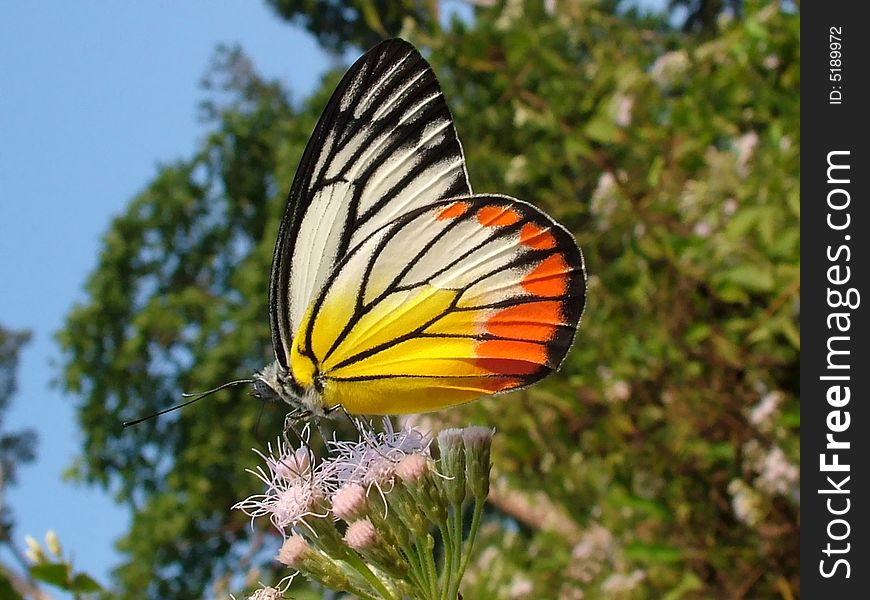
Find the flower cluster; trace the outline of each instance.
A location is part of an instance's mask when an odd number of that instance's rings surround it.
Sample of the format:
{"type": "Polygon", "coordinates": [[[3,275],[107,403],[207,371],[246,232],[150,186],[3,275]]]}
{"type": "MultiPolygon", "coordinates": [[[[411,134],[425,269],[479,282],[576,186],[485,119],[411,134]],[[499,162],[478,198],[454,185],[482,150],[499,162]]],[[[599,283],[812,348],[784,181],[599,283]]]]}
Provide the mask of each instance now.
{"type": "Polygon", "coordinates": [[[479,427],[443,430],[437,437],[438,460],[433,459],[431,440],[417,430],[404,428],[396,432],[385,419],[384,431],[375,433],[364,427],[357,442],[327,441],[328,457],[318,463],[308,446],[308,430],[300,436],[301,446],[294,449],[285,436],[265,453],[258,452],[266,465],[251,471],[267,486],[265,492],[250,497],[234,506],[253,518],[267,517],[285,539],[276,560],[328,588],[348,592],[364,599],[456,599],[480,522],[483,506],[489,491],[491,429],[479,427]],[[474,503],[470,527],[464,523],[464,506],[474,503]]]}

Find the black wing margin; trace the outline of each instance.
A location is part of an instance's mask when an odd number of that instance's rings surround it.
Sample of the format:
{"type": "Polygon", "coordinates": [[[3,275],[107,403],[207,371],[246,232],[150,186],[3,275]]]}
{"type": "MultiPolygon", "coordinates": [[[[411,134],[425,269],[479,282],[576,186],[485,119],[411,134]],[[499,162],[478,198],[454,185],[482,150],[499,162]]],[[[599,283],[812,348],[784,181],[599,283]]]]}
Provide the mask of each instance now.
{"type": "Polygon", "coordinates": [[[368,235],[396,217],[439,200],[471,193],[462,150],[446,101],[432,69],[416,49],[403,39],[390,39],[369,50],[348,70],[328,103],[303,154],[293,182],[279,232],[271,271],[269,306],[273,346],[278,363],[287,370],[292,339],[310,305],[337,263],[368,235]]]}

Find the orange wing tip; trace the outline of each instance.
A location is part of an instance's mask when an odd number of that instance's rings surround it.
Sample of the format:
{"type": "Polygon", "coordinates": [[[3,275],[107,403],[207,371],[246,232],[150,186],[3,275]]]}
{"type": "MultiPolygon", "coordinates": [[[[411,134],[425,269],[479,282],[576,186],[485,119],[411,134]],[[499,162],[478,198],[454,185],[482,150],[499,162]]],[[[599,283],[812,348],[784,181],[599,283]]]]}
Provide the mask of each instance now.
{"type": "Polygon", "coordinates": [[[495,393],[510,390],[522,386],[523,382],[521,379],[505,377],[493,377],[481,380],[481,386],[490,393],[495,393]]]}
{"type": "Polygon", "coordinates": [[[524,245],[536,249],[551,249],[556,247],[556,240],[548,230],[544,229],[533,223],[529,222],[522,227],[520,234],[520,242],[524,245]]]}
{"type": "Polygon", "coordinates": [[[481,208],[477,211],[477,219],[480,224],[485,227],[498,227],[511,225],[518,222],[521,218],[520,214],[513,209],[497,205],[488,205],[481,208]]]}
{"type": "Polygon", "coordinates": [[[440,210],[436,215],[436,219],[441,221],[454,219],[463,216],[468,210],[470,205],[466,202],[455,202],[440,210]]]}
{"type": "Polygon", "coordinates": [[[538,371],[541,365],[547,364],[547,352],[545,347],[539,344],[521,341],[505,340],[488,340],[479,343],[475,349],[477,357],[475,362],[478,367],[497,375],[530,375],[538,371]]]}
{"type": "Polygon", "coordinates": [[[531,294],[546,297],[560,296],[566,293],[568,286],[568,276],[569,268],[561,254],[554,254],[541,262],[521,280],[522,287],[531,294]]]}
{"type": "Polygon", "coordinates": [[[496,336],[516,338],[534,341],[545,342],[552,339],[557,329],[562,323],[563,317],[561,303],[557,301],[545,301],[521,304],[503,309],[488,318],[485,324],[486,331],[496,336]]]}

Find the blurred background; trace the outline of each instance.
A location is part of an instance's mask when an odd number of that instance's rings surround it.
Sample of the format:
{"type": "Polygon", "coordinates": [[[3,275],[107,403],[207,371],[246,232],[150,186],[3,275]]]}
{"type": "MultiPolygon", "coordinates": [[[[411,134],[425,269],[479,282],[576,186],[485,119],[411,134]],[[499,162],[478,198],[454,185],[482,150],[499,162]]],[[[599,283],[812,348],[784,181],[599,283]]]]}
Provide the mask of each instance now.
{"type": "MultiPolygon", "coordinates": [[[[261,489],[246,469],[257,464],[252,451],[279,432],[284,413],[251,400],[247,390],[229,390],[186,410],[122,431],[119,422],[175,404],[182,391],[205,389],[261,368],[272,356],[265,295],[275,238],[292,176],[315,122],[347,65],[378,40],[398,34],[420,47],[438,76],[455,119],[474,190],[506,193],[535,203],[573,230],[586,256],[590,295],[580,335],[561,372],[532,389],[428,416],[431,425],[495,425],[493,488],[477,550],[462,589],[464,598],[798,598],[799,480],[799,4],[731,0],[613,1],[267,0],[262,2],[6,5],[0,25],[0,132],[0,597],[223,598],[281,578],[271,560],[280,543],[267,525],[254,525],[230,505],[261,489]]],[[[299,579],[290,593],[299,599],[324,597],[299,579]]]]}

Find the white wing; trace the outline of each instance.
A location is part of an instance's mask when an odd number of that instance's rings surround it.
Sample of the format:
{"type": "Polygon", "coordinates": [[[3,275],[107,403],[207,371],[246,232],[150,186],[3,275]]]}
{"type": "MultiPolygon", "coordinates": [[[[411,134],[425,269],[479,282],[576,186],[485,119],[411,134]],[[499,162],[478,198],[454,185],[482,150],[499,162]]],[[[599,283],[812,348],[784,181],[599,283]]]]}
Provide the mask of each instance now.
{"type": "Polygon", "coordinates": [[[427,62],[411,44],[397,38],[383,42],[366,53],[347,72],[329,102],[307,146],[294,179],[273,258],[270,288],[270,313],[274,351],[279,364],[287,369],[291,342],[305,314],[335,266],[355,246],[385,224],[399,216],[442,199],[471,194],[462,149],[437,79],[427,62]]]}

